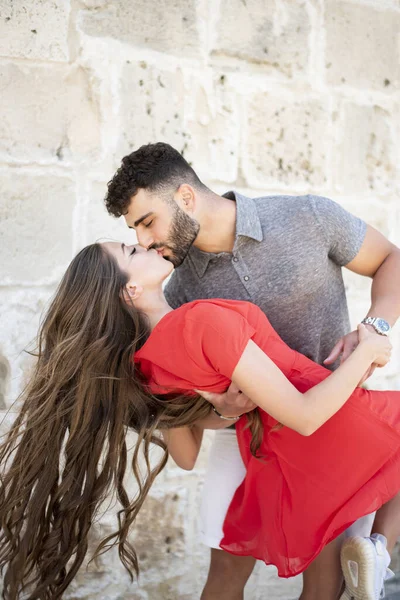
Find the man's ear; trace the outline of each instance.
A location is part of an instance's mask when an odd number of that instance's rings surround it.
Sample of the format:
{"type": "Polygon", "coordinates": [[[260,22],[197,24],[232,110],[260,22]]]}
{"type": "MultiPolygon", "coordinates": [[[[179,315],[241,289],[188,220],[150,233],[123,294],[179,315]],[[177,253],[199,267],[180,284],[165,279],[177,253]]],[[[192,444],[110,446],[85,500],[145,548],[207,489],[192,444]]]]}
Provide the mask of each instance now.
{"type": "Polygon", "coordinates": [[[134,283],[128,283],[124,289],[123,292],[123,297],[125,301],[125,302],[129,303],[139,298],[143,291],[143,287],[139,285],[134,283]]]}
{"type": "Polygon", "coordinates": [[[183,184],[177,189],[178,199],[178,203],[185,212],[192,212],[195,207],[195,193],[193,188],[188,184],[183,184]]]}

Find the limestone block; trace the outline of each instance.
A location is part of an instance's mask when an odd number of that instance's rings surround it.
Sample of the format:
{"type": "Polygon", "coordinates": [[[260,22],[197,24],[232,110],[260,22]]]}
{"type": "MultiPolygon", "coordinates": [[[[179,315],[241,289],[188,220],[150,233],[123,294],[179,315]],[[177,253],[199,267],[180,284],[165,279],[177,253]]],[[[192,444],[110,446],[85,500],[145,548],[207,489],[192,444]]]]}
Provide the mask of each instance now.
{"type": "Polygon", "coordinates": [[[49,176],[31,176],[14,171],[2,172],[2,200],[0,206],[0,243],[2,250],[0,273],[2,285],[16,284],[51,283],[59,280],[71,258],[72,246],[72,215],[75,204],[75,193],[72,181],[63,177],[49,176]]]}
{"type": "Polygon", "coordinates": [[[335,154],[335,183],[340,191],[360,194],[372,191],[379,194],[386,194],[399,188],[399,175],[395,131],[393,127],[395,117],[385,110],[378,106],[361,106],[345,101],[342,110],[341,130],[335,154]]]}
{"type": "Polygon", "coordinates": [[[100,149],[99,115],[93,87],[88,72],[79,67],[18,65],[9,63],[0,66],[0,93],[2,101],[0,107],[0,158],[9,161],[13,159],[30,162],[37,161],[63,161],[93,159],[100,149]]]}
{"type": "Polygon", "coordinates": [[[249,185],[257,187],[279,183],[288,185],[305,183],[316,186],[320,191],[326,180],[326,159],[329,142],[329,113],[323,99],[311,99],[286,97],[265,93],[253,95],[249,101],[243,153],[243,171],[249,185]]]}
{"type": "Polygon", "coordinates": [[[287,76],[304,73],[307,68],[309,53],[309,47],[310,21],[305,2],[265,0],[261,2],[257,0],[222,0],[217,27],[217,37],[213,50],[214,55],[222,55],[235,57],[255,63],[261,64],[270,70],[282,73],[287,76]]]}
{"type": "Polygon", "coordinates": [[[100,599],[115,600],[120,600],[130,597],[137,597],[132,595],[136,590],[136,584],[132,584],[127,573],[119,560],[118,553],[115,548],[101,555],[96,559],[92,561],[91,560],[98,545],[102,539],[116,530],[115,523],[113,527],[104,525],[101,519],[92,526],[89,536],[89,547],[87,555],[83,565],[63,596],[68,600],[77,600],[78,598],[84,600],[91,600],[96,597],[100,599]]]}
{"type": "Polygon", "coordinates": [[[143,144],[158,141],[166,141],[172,145],[181,152],[185,153],[189,137],[183,127],[183,100],[184,96],[183,77],[180,71],[173,72],[147,65],[144,61],[139,64],[126,64],[123,70],[121,80],[121,134],[116,153],[118,160],[143,144]]]}
{"type": "Polygon", "coordinates": [[[89,201],[85,208],[84,223],[85,234],[84,235],[84,244],[93,243],[97,241],[104,241],[108,240],[115,241],[120,241],[129,244],[137,243],[137,239],[134,231],[128,228],[123,217],[117,218],[109,215],[104,204],[104,200],[107,190],[107,182],[94,182],[92,186],[89,201]]]}
{"type": "Polygon", "coordinates": [[[197,26],[196,0],[137,0],[133,2],[129,0],[121,0],[118,2],[110,3],[103,7],[98,7],[94,10],[82,12],[80,25],[84,33],[96,37],[107,37],[140,47],[150,48],[161,52],[189,56],[196,56],[199,52],[199,36],[197,26]]]}
{"type": "Polygon", "coordinates": [[[191,132],[185,157],[193,166],[200,178],[204,181],[212,179],[221,181],[232,182],[237,179],[238,161],[240,150],[240,110],[237,98],[237,90],[230,80],[229,75],[217,73],[213,76],[191,77],[188,86],[190,91],[185,98],[185,132],[191,132]]]}
{"type": "MultiPolygon", "coordinates": [[[[1,359],[0,368],[0,381],[2,397],[2,408],[12,406],[29,379],[35,359],[26,352],[26,350],[32,351],[36,350],[36,338],[39,326],[39,320],[52,293],[52,288],[41,290],[33,287],[25,288],[0,289],[0,317],[2,325],[0,329],[0,355],[1,359]]],[[[32,257],[31,267],[36,257],[32,257]]],[[[29,252],[29,245],[27,245],[25,250],[29,252]]],[[[22,262],[22,252],[19,258],[22,262]]],[[[15,405],[17,411],[19,405],[15,405]]]]}
{"type": "MultiPolygon", "coordinates": [[[[65,597],[71,600],[78,598],[93,598],[95,593],[102,598],[119,599],[131,597],[155,600],[164,600],[168,598],[174,598],[173,593],[179,587],[179,579],[188,568],[184,552],[184,524],[185,492],[182,488],[173,490],[166,490],[156,484],[146,500],[132,529],[130,540],[138,554],[140,571],[141,571],[139,582],[131,583],[115,551],[111,551],[99,557],[97,561],[90,564],[89,569],[82,568],[66,593],[65,597]]],[[[92,530],[88,558],[92,556],[95,549],[101,539],[115,530],[116,520],[115,521],[116,508],[113,504],[106,519],[102,519],[92,530]]]]}
{"type": "Polygon", "coordinates": [[[3,356],[0,355],[0,410],[6,409],[6,399],[7,391],[9,386],[10,372],[10,368],[8,360],[3,356]]]}
{"type": "Polygon", "coordinates": [[[68,36],[70,5],[70,0],[59,2],[49,2],[45,0],[19,0],[15,2],[2,1],[0,7],[0,55],[26,58],[67,62],[69,57],[68,44],[68,36]]]}
{"type": "Polygon", "coordinates": [[[136,149],[142,144],[157,141],[166,141],[182,153],[203,180],[213,178],[231,182],[236,179],[239,148],[239,109],[235,90],[224,75],[214,77],[209,73],[194,76],[180,71],[172,72],[142,63],[136,64],[126,63],[121,80],[121,133],[116,155],[120,157],[136,149]]]}
{"type": "Polygon", "coordinates": [[[400,84],[400,46],[399,42],[400,20],[400,13],[386,8],[378,9],[378,2],[376,8],[366,3],[359,4],[343,1],[328,0],[325,5],[326,49],[326,76],[329,83],[336,85],[345,84],[356,87],[378,89],[389,93],[399,88],[400,84]]]}

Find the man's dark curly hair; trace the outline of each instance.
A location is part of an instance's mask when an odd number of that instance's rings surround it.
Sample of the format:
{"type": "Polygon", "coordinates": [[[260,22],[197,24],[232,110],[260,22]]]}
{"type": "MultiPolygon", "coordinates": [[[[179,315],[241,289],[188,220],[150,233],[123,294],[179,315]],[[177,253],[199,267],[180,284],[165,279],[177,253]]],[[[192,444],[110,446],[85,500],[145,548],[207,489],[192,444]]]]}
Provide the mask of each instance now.
{"type": "Polygon", "coordinates": [[[192,168],[180,153],[167,143],[158,142],[158,143],[143,145],[137,150],[123,158],[121,165],[108,185],[108,192],[105,198],[105,204],[108,212],[115,217],[119,217],[127,213],[131,198],[142,188],[151,192],[157,192],[169,199],[171,191],[175,191],[182,183],[187,183],[198,189],[207,189],[198,177],[192,168]]]}

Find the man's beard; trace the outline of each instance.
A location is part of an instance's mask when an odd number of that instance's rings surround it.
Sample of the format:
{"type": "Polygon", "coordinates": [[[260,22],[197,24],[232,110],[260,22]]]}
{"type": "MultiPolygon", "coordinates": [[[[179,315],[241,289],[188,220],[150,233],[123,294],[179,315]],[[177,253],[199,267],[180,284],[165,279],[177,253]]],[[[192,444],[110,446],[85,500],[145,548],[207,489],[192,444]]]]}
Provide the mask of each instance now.
{"type": "Polygon", "coordinates": [[[170,232],[166,243],[159,243],[152,246],[155,248],[164,248],[170,250],[170,255],[163,257],[173,263],[174,267],[178,267],[182,264],[198,234],[200,227],[199,223],[194,219],[189,216],[181,209],[176,205],[175,205],[170,232]]]}

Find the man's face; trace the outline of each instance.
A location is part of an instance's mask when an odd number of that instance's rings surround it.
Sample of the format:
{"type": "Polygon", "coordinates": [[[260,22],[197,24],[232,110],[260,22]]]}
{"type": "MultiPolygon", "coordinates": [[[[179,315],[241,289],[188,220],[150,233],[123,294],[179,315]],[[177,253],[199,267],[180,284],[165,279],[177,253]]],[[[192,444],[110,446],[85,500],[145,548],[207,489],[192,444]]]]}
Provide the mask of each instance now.
{"type": "Polygon", "coordinates": [[[132,198],[125,219],[128,227],[135,229],[139,244],[148,249],[156,249],[167,260],[171,261],[175,267],[179,266],[185,258],[197,236],[200,227],[198,222],[181,209],[171,196],[171,202],[166,201],[162,198],[141,188],[138,193],[132,198]]]}

